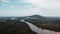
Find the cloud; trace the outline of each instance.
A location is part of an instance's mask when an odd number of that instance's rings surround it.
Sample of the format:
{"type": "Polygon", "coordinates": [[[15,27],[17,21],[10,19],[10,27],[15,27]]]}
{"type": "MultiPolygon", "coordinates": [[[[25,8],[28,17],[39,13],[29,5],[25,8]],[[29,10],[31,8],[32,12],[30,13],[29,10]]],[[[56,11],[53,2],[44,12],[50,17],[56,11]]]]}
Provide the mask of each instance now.
{"type": "MultiPolygon", "coordinates": [[[[7,9],[9,9],[9,11],[8,10],[4,10],[7,11],[5,14],[4,12],[1,13],[3,15],[4,14],[4,15],[12,15],[13,14],[13,15],[16,15],[16,16],[19,15],[22,16],[23,15],[24,16],[25,15],[39,14],[44,16],[60,16],[60,0],[17,0],[17,2],[14,4],[14,2],[11,3],[11,5],[7,4],[7,6],[6,5],[4,7],[7,7],[7,9]],[[13,12],[10,11],[12,9],[13,12]],[[10,10],[9,8],[11,8],[10,10]],[[25,10],[23,11],[23,10],[25,10]],[[15,11],[14,11],[15,10],[15,11]],[[19,10],[19,11],[18,10],[19,10]],[[21,11],[22,10],[22,11],[21,11]],[[17,11],[18,11],[18,12],[17,11]],[[20,15],[21,14],[21,15],[20,15]]],[[[8,3],[10,2],[10,0],[1,0],[1,2],[7,2],[8,3]]],[[[5,8],[4,8],[5,9],[5,8]]]]}
{"type": "Polygon", "coordinates": [[[21,12],[18,10],[11,11],[13,10],[9,11],[7,10],[6,9],[4,13],[4,10],[0,10],[1,11],[0,16],[27,16],[39,13],[36,11],[38,10],[29,10],[31,11],[27,10],[28,11],[24,10],[26,11],[21,11],[21,12]]]}
{"type": "Polygon", "coordinates": [[[25,0],[25,2],[32,3],[36,5],[42,6],[53,5],[51,4],[56,4],[57,0],[25,0]]]}
{"type": "Polygon", "coordinates": [[[10,3],[10,0],[1,0],[1,2],[10,3]]]}
{"type": "Polygon", "coordinates": [[[36,7],[35,11],[36,9],[39,13],[40,14],[44,16],[60,16],[60,0],[25,0],[25,2],[31,3],[38,6],[36,7]]]}

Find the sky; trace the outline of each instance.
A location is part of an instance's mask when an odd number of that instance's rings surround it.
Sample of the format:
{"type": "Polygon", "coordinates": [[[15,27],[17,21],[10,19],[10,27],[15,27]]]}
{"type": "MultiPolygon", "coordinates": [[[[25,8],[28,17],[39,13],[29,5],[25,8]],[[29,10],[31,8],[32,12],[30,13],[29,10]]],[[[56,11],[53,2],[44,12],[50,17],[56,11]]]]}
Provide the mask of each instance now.
{"type": "Polygon", "coordinates": [[[27,16],[37,14],[44,16],[59,16],[60,18],[60,0],[0,0],[0,16],[27,16]]]}

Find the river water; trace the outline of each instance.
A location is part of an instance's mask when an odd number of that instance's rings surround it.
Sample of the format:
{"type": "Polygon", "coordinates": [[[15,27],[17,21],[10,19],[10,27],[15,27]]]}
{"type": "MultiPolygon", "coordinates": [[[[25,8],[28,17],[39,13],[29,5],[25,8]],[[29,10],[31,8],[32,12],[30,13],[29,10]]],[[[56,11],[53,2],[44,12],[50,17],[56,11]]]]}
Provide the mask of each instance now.
{"type": "Polygon", "coordinates": [[[56,32],[52,31],[39,28],[33,24],[29,22],[22,20],[20,21],[27,23],[25,24],[29,24],[28,25],[32,31],[36,32],[38,34],[60,34],[60,32],[56,32]]]}

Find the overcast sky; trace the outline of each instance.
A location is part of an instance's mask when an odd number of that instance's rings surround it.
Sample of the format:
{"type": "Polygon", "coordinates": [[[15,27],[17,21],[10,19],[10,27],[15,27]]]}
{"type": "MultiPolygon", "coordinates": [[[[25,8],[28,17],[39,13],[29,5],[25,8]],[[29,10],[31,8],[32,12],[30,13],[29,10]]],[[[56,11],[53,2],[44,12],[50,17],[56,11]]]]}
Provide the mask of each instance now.
{"type": "Polygon", "coordinates": [[[0,16],[26,16],[30,15],[37,14],[44,16],[60,16],[60,0],[0,0],[0,16]]]}

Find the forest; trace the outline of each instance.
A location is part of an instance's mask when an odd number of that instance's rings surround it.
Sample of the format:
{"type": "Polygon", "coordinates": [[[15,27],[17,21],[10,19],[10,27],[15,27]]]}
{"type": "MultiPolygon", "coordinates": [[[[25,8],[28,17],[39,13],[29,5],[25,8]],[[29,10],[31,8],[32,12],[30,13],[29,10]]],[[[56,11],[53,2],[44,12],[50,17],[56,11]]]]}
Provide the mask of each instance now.
{"type": "Polygon", "coordinates": [[[30,27],[25,23],[20,21],[21,19],[25,19],[24,20],[33,24],[40,28],[53,31],[60,32],[60,17],[58,18],[46,17],[45,17],[38,15],[34,15],[32,16],[19,17],[1,17],[0,20],[0,34],[38,34],[34,32],[30,29],[30,27]]]}

